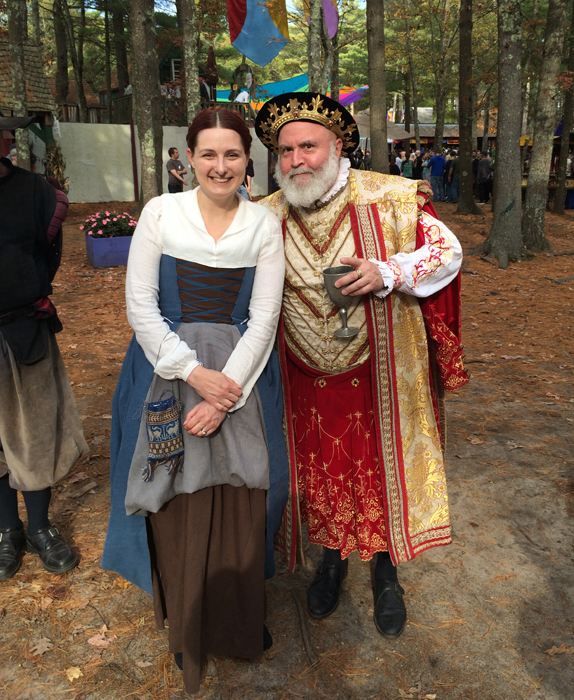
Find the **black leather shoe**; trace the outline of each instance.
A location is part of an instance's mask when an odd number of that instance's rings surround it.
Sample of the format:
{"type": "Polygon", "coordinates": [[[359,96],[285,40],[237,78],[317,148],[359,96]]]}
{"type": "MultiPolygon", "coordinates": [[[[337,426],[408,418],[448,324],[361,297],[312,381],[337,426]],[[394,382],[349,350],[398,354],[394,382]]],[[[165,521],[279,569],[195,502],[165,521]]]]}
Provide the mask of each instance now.
{"type": "Polygon", "coordinates": [[[26,539],[28,551],[39,554],[40,558],[45,569],[52,573],[62,573],[75,567],[79,563],[79,558],[77,554],[73,552],[56,527],[49,525],[32,534],[27,534],[26,539]]]}
{"type": "Polygon", "coordinates": [[[26,540],[23,528],[8,528],[10,529],[0,530],[0,581],[10,579],[19,569],[21,564],[22,556],[25,551],[26,540]]]}
{"type": "Polygon", "coordinates": [[[375,580],[374,609],[374,619],[375,625],[379,633],[388,638],[398,638],[402,633],[406,623],[406,607],[403,598],[404,591],[397,581],[382,579],[375,580]]]}
{"type": "Polygon", "coordinates": [[[340,589],[342,582],[346,577],[348,572],[348,560],[344,560],[340,565],[323,564],[317,569],[316,576],[308,590],[307,595],[308,612],[313,619],[323,619],[329,616],[335,611],[338,606],[340,589]]]}

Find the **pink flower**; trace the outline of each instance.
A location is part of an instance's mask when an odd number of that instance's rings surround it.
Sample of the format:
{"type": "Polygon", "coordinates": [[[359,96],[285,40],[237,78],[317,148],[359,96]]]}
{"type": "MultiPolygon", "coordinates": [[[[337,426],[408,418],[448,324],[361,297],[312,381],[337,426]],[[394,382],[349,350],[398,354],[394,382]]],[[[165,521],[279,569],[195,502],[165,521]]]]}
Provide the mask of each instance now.
{"type": "Polygon", "coordinates": [[[79,227],[80,230],[84,230],[84,226],[83,225],[79,227]]]}
{"type": "Polygon", "coordinates": [[[101,229],[97,231],[98,234],[102,234],[103,232],[101,229]]]}
{"type": "Polygon", "coordinates": [[[114,223],[116,220],[117,222],[117,218],[113,218],[114,223]]]}
{"type": "Polygon", "coordinates": [[[105,212],[106,216],[108,216],[111,214],[109,213],[111,212],[107,211],[105,212]]]}

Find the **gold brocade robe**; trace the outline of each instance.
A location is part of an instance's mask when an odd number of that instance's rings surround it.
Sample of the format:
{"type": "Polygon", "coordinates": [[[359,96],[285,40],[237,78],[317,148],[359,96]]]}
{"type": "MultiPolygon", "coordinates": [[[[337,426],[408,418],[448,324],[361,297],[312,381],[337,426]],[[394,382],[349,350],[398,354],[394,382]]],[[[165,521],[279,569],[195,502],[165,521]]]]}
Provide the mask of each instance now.
{"type": "MultiPolygon", "coordinates": [[[[425,321],[417,298],[396,291],[383,300],[370,295],[350,309],[349,325],[361,328],[359,334],[344,346],[332,336],[333,331],[340,326],[337,310],[327,296],[323,284],[322,269],[339,263],[340,257],[349,256],[386,260],[396,253],[415,251],[418,214],[416,181],[372,172],[351,170],[346,188],[318,210],[290,207],[280,191],[261,201],[282,221],[285,238],[286,274],[282,322],[280,326],[280,358],[285,371],[284,357],[286,344],[308,366],[328,372],[338,373],[360,364],[371,356],[374,411],[383,484],[385,519],[389,550],[395,564],[409,560],[425,549],[450,543],[451,535],[443,453],[430,384],[430,364],[425,321]]],[[[301,557],[296,470],[293,460],[294,450],[289,391],[286,385],[284,392],[287,442],[291,465],[291,492],[278,542],[293,568],[297,554],[301,557]]]]}

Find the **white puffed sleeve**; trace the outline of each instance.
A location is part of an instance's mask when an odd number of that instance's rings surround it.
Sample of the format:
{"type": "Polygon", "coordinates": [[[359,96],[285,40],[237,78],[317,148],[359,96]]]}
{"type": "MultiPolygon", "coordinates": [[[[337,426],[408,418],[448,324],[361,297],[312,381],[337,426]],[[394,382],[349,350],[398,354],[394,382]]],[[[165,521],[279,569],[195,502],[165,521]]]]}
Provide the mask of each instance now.
{"type": "Polygon", "coordinates": [[[448,285],[457,275],[462,263],[462,248],[455,235],[440,221],[423,211],[419,220],[424,232],[425,244],[411,253],[401,253],[391,256],[388,262],[369,260],[378,265],[386,287],[375,295],[382,299],[395,289],[401,292],[418,297],[428,297],[448,285]]]}
{"type": "Polygon", "coordinates": [[[246,330],[228,360],[222,372],[242,386],[242,395],[230,412],[243,406],[265,366],[272,350],[281,309],[285,270],[285,261],[283,240],[280,223],[270,211],[265,220],[267,231],[258,256],[249,308],[249,318],[246,330]]]}
{"type": "Polygon", "coordinates": [[[196,352],[192,349],[172,331],[160,312],[159,305],[159,270],[162,253],[161,218],[161,198],[157,197],[151,200],[143,210],[131,241],[126,279],[126,299],[128,320],[145,355],[154,368],[155,373],[165,379],[181,379],[185,381],[193,369],[199,364],[196,352]]]}

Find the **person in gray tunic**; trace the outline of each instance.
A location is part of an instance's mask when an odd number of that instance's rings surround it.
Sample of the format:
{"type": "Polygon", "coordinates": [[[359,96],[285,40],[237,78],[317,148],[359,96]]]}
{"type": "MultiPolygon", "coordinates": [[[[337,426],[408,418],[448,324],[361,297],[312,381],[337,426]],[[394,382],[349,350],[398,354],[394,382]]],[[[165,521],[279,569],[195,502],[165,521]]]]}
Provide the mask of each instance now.
{"type": "Polygon", "coordinates": [[[62,240],[61,224],[66,214],[68,201],[62,190],[57,190],[41,176],[19,168],[5,158],[0,163],[0,445],[0,580],[10,579],[18,571],[25,551],[39,554],[44,568],[51,573],[62,573],[76,566],[79,558],[48,518],[52,486],[67,474],[79,458],[88,451],[73,394],[55,336],[62,327],[49,296],[52,292],[51,282],[59,266],[62,240]],[[17,490],[23,494],[28,520],[26,532],[18,513],[17,490]]]}

